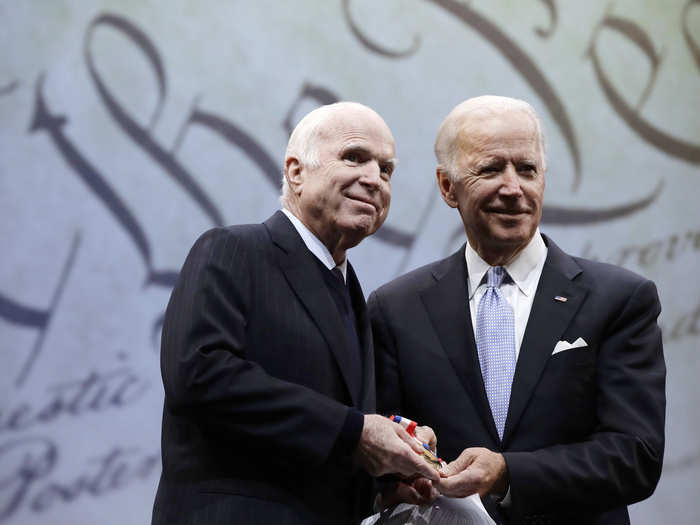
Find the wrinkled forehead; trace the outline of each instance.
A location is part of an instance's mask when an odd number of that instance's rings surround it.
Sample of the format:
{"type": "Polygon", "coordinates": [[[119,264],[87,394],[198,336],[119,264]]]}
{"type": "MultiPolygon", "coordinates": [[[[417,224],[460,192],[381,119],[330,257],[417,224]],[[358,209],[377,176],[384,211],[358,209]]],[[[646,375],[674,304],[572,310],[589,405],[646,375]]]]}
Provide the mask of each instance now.
{"type": "Polygon", "coordinates": [[[517,150],[520,154],[525,155],[530,151],[538,156],[541,154],[540,138],[536,121],[530,113],[524,110],[516,109],[503,110],[488,108],[477,108],[463,115],[459,123],[456,136],[457,148],[461,153],[475,152],[489,150],[507,152],[517,150]]]}

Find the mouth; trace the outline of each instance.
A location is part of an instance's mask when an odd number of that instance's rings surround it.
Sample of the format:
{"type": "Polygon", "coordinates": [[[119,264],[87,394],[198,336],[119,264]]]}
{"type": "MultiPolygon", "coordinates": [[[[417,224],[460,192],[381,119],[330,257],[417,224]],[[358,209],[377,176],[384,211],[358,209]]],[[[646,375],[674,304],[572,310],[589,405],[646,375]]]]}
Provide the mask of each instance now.
{"type": "Polygon", "coordinates": [[[362,197],[363,196],[351,195],[346,195],[346,199],[347,198],[354,201],[362,203],[366,205],[371,206],[376,212],[378,209],[378,207],[375,202],[368,198],[362,197]]]}
{"type": "Polygon", "coordinates": [[[488,213],[500,215],[512,216],[516,216],[528,214],[529,212],[528,210],[520,209],[507,209],[495,208],[491,208],[486,210],[488,213]]]}

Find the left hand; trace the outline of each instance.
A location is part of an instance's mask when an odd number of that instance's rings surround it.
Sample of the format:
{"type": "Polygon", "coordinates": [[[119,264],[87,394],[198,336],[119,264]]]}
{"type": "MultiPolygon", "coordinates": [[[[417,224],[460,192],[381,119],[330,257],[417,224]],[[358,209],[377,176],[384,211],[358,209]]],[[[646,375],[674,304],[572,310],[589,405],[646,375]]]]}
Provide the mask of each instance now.
{"type": "Polygon", "coordinates": [[[443,473],[444,477],[434,484],[443,495],[451,497],[465,497],[477,493],[481,496],[494,492],[502,493],[506,491],[508,483],[508,478],[505,460],[502,454],[493,452],[485,448],[468,448],[463,451],[457,459],[447,465],[443,473]]]}
{"type": "Polygon", "coordinates": [[[392,505],[400,503],[407,503],[417,505],[426,505],[432,503],[440,494],[431,481],[425,478],[419,477],[412,480],[403,480],[399,481],[394,485],[385,489],[378,495],[376,504],[378,508],[382,510],[392,505]]]}

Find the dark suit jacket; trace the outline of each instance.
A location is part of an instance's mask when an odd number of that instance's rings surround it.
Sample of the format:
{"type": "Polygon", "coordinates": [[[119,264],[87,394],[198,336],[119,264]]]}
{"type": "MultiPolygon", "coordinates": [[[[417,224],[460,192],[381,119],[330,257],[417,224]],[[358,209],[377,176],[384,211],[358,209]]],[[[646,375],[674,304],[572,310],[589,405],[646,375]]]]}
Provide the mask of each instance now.
{"type": "Polygon", "coordinates": [[[467,447],[484,447],[504,453],[509,474],[512,505],[509,514],[500,516],[492,502],[487,502],[492,516],[506,523],[629,524],[626,505],[650,496],[660,476],[664,443],[665,371],[660,330],[655,322],[661,309],[654,284],[624,269],[569,256],[544,236],[548,252],[519,353],[503,440],[499,442],[482,380],[469,309],[464,248],[445,259],[413,271],[378,289],[368,299],[375,344],[378,411],[395,412],[432,427],[437,433],[439,454],[446,460],[453,460],[467,447]],[[573,342],[581,336],[589,346],[551,354],[558,340],[573,342]],[[566,302],[554,300],[555,296],[566,297],[566,302]]]}
{"type": "Polygon", "coordinates": [[[352,465],[351,456],[361,430],[361,414],[355,413],[360,423],[346,438],[349,406],[368,413],[375,410],[374,367],[369,323],[360,286],[352,268],[348,265],[348,281],[358,324],[363,360],[364,385],[359,399],[352,399],[346,378],[349,359],[343,323],[315,259],[285,215],[279,211],[263,224],[211,229],[196,242],[186,260],[166,311],[161,348],[161,365],[165,396],[162,433],[163,470],[154,506],[153,523],[210,524],[287,523],[347,523],[370,514],[371,479],[352,465]]]}

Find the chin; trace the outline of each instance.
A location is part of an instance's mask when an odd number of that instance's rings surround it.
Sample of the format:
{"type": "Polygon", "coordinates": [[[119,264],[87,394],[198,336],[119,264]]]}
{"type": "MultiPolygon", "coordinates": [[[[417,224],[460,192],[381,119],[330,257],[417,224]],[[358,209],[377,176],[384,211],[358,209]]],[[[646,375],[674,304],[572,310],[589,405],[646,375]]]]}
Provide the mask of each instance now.
{"type": "Polygon", "coordinates": [[[362,239],[375,233],[379,226],[373,218],[365,217],[358,220],[352,221],[345,225],[343,229],[346,237],[356,239],[355,244],[359,243],[362,239]]]}
{"type": "Polygon", "coordinates": [[[523,245],[527,244],[530,240],[532,236],[529,232],[525,232],[519,231],[516,232],[512,231],[498,231],[492,233],[492,238],[498,241],[500,244],[512,246],[515,245],[523,245]]]}

